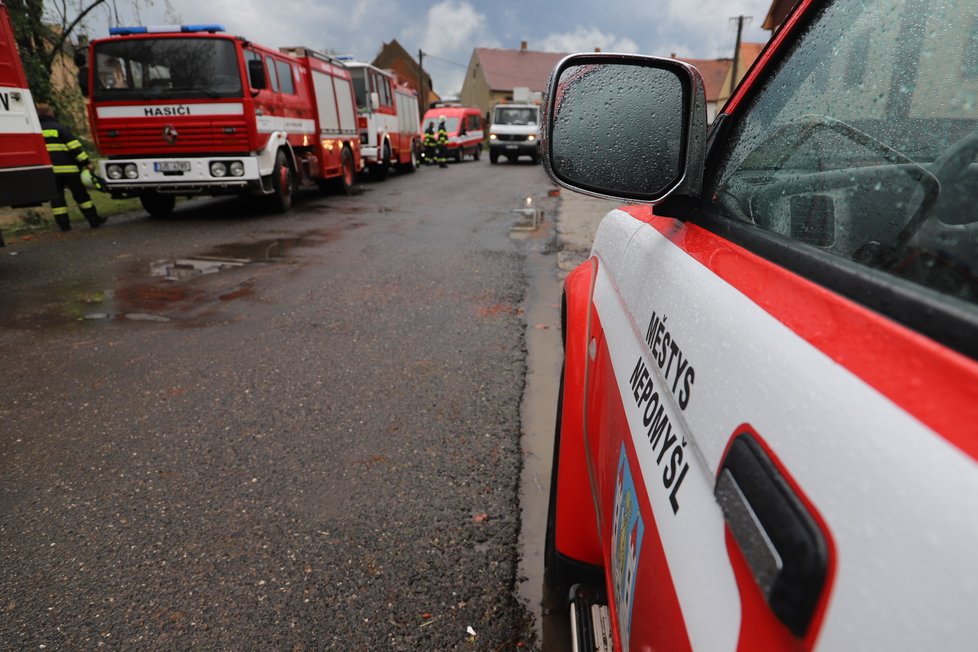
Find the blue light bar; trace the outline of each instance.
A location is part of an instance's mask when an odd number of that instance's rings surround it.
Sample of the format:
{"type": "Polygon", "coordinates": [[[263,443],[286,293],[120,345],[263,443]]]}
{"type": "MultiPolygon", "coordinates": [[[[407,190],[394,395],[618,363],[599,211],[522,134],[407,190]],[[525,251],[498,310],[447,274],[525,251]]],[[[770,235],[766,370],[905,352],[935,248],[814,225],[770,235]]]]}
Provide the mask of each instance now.
{"type": "Polygon", "coordinates": [[[184,33],[207,32],[212,33],[225,31],[224,26],[217,24],[199,24],[197,25],[168,25],[146,26],[111,27],[108,32],[112,36],[119,36],[139,34],[164,33],[184,33]]]}

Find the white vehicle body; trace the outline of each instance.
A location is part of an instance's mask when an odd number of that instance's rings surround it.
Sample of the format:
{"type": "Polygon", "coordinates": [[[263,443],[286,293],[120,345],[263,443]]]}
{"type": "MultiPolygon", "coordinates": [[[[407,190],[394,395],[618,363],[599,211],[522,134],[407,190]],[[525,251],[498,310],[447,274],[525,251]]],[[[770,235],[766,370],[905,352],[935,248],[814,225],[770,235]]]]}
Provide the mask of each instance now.
{"type": "Polygon", "coordinates": [[[493,119],[489,130],[490,160],[494,164],[500,155],[512,160],[522,156],[529,156],[535,163],[539,158],[540,128],[540,106],[530,103],[508,103],[497,105],[493,111],[493,119]]]}
{"type": "Polygon", "coordinates": [[[420,149],[421,138],[417,94],[413,89],[399,82],[396,74],[363,62],[347,61],[346,65],[352,75],[359,119],[361,151],[365,164],[369,166],[375,177],[383,178],[391,165],[398,165],[408,169],[414,169],[420,149]]]}

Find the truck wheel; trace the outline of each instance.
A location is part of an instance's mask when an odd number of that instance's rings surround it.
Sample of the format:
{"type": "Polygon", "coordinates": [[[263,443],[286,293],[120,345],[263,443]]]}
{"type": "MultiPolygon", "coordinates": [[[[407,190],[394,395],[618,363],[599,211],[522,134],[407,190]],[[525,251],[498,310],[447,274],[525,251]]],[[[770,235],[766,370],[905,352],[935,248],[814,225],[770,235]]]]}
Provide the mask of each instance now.
{"type": "Polygon", "coordinates": [[[172,214],[175,204],[175,196],[171,195],[161,194],[155,191],[148,191],[140,194],[139,198],[143,207],[151,217],[158,218],[168,217],[172,214]]]}
{"type": "Polygon", "coordinates": [[[495,165],[498,161],[498,155],[496,152],[490,151],[489,157],[490,159],[490,163],[495,165]]]}
{"type": "Polygon", "coordinates": [[[381,161],[371,167],[370,172],[371,178],[377,181],[382,181],[386,179],[388,175],[391,162],[391,153],[389,143],[384,142],[383,153],[381,161]]]}
{"type": "Polygon", "coordinates": [[[456,162],[460,163],[463,161],[464,153],[464,148],[460,146],[456,152],[455,157],[456,162]]]}
{"type": "Polygon", "coordinates": [[[399,171],[406,173],[411,173],[415,171],[418,165],[418,159],[416,143],[412,142],[410,149],[410,156],[408,162],[400,164],[399,171]]]}
{"type": "Polygon", "coordinates": [[[473,156],[474,161],[479,161],[481,157],[481,153],[482,149],[481,145],[480,145],[476,147],[473,156]]]}
{"type": "Polygon", "coordinates": [[[272,174],[273,193],[267,199],[269,210],[278,213],[288,212],[292,203],[293,175],[283,150],[278,150],[272,174]]]}
{"type": "Polygon", "coordinates": [[[352,153],[349,148],[344,147],[341,154],[341,175],[335,182],[336,188],[343,194],[348,195],[352,194],[355,178],[355,173],[352,153]]]}

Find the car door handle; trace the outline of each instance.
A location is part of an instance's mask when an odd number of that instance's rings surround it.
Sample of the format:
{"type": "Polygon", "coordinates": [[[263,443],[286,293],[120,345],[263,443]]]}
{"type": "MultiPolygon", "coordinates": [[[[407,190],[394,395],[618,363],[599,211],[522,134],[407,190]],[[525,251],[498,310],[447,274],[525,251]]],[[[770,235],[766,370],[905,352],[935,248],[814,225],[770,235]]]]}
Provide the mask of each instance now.
{"type": "Polygon", "coordinates": [[[742,432],[735,437],[724,459],[716,482],[715,495],[733,535],[772,611],[796,636],[804,636],[825,588],[828,569],[828,543],[817,522],[767,453],[749,432],[742,432]]]}

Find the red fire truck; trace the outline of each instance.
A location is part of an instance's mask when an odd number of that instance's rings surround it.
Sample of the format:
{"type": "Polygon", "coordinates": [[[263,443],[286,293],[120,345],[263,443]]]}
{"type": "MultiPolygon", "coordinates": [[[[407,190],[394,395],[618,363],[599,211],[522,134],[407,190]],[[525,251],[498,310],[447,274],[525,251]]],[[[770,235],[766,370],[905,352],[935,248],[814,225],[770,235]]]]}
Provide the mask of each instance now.
{"type": "MultiPolygon", "coordinates": [[[[51,199],[56,191],[52,169],[41,132],[40,125],[18,52],[6,4],[0,0],[0,206],[31,205],[51,199]]],[[[0,247],[4,243],[0,235],[0,247]]]]}
{"type": "Polygon", "coordinates": [[[303,185],[334,186],[348,193],[362,165],[350,73],[340,61],[302,47],[275,50],[224,33],[220,25],[111,28],[110,37],[91,42],[82,90],[90,98],[89,117],[99,151],[107,158],[100,162],[100,172],[114,197],[138,197],[150,215],[162,216],[171,213],[176,196],[245,194],[263,197],[272,211],[284,212],[290,209],[293,191],[303,185]]]}
{"type": "Polygon", "coordinates": [[[358,111],[362,155],[373,179],[384,180],[392,165],[405,172],[414,172],[420,159],[421,139],[417,92],[397,77],[394,72],[382,70],[367,63],[347,61],[346,65],[352,74],[358,111]]]}

